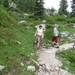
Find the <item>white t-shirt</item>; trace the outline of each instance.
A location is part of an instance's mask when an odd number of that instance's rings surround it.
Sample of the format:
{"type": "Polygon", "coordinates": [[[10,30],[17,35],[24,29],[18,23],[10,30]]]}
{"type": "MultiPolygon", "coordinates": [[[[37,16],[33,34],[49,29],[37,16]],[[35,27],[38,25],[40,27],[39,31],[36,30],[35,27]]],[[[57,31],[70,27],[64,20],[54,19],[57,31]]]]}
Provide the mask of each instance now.
{"type": "Polygon", "coordinates": [[[57,28],[55,26],[54,28],[54,36],[58,36],[59,33],[57,28]]]}
{"type": "Polygon", "coordinates": [[[37,35],[41,35],[43,39],[44,35],[43,31],[44,32],[43,28],[39,29],[41,28],[39,28],[38,27],[35,33],[35,37],[37,35]]]}

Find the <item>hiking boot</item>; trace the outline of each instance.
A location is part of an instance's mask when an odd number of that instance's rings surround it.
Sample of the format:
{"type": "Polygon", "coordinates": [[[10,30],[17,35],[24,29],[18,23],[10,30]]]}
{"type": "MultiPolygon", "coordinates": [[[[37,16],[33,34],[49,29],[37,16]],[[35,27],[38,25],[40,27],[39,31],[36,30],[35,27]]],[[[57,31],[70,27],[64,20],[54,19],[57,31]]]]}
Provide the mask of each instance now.
{"type": "Polygon", "coordinates": [[[58,48],[59,48],[59,46],[55,47],[58,48]]]}
{"type": "Polygon", "coordinates": [[[51,46],[54,47],[54,45],[51,46]]]}
{"type": "Polygon", "coordinates": [[[54,45],[57,45],[55,42],[54,45]]]}

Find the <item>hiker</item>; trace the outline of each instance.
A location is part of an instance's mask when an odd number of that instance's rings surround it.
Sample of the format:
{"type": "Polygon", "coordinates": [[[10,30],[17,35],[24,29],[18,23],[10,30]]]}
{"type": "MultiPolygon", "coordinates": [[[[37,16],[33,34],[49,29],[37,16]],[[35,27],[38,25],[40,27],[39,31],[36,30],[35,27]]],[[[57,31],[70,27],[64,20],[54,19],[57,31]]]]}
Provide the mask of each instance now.
{"type": "Polygon", "coordinates": [[[44,30],[42,26],[43,25],[39,25],[39,26],[36,30],[35,35],[36,39],[35,44],[37,44],[39,42],[37,38],[39,37],[42,44],[42,41],[44,37],[44,30]]]}
{"type": "Polygon", "coordinates": [[[53,28],[53,33],[52,42],[52,46],[53,48],[55,44],[57,49],[58,48],[59,48],[58,38],[58,34],[59,34],[57,27],[58,29],[58,25],[55,24],[53,28]]]}

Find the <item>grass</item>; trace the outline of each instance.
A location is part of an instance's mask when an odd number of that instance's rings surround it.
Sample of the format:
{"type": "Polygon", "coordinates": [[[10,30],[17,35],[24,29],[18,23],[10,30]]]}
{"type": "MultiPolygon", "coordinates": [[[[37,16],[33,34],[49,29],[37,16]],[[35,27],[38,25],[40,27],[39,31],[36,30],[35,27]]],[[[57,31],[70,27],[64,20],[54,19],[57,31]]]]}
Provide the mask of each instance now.
{"type": "MultiPolygon", "coordinates": [[[[0,19],[1,17],[0,22],[0,65],[6,66],[5,67],[1,72],[0,70],[0,75],[8,75],[9,72],[12,75],[35,75],[35,72],[33,72],[27,71],[27,67],[28,65],[32,65],[36,66],[31,60],[32,57],[35,60],[37,60],[37,57],[35,53],[36,51],[33,44],[35,39],[34,35],[35,31],[34,26],[39,24],[42,23],[42,20],[39,21],[34,19],[35,18],[31,15],[27,17],[23,18],[21,18],[14,14],[10,12],[7,12],[4,7],[0,6],[0,19]],[[20,21],[21,20],[26,20],[27,23],[25,24],[18,25],[18,21],[20,21]],[[26,26],[29,26],[30,28],[31,29],[26,29],[26,26]],[[25,66],[21,66],[21,63],[25,64],[23,65],[25,66]]],[[[53,17],[49,17],[47,18],[46,16],[46,28],[47,28],[45,32],[45,37],[43,41],[44,41],[45,45],[50,44],[51,44],[52,34],[53,36],[52,26],[54,23],[58,23],[60,25],[59,28],[59,32],[63,31],[65,30],[70,32],[70,35],[74,33],[74,29],[66,25],[66,23],[61,22],[64,19],[65,22],[65,19],[63,17],[59,23],[59,21],[58,21],[61,17],[59,16],[58,20],[56,16],[55,18],[53,15],[53,17]]],[[[63,44],[68,41],[66,37],[64,38],[62,38],[63,40],[63,42],[60,41],[61,40],[61,37],[59,36],[59,43],[62,44],[63,44]]],[[[68,65],[64,63],[66,63],[65,61],[63,62],[65,67],[65,65],[68,65]]],[[[64,51],[63,55],[64,54],[63,56],[65,56],[65,53],[64,51]]],[[[69,67],[68,68],[72,67],[71,66],[70,64],[69,67]]],[[[36,71],[37,69],[39,67],[36,67],[36,71]]],[[[67,51],[66,51],[67,54],[69,52],[67,51]]],[[[68,58],[67,61],[70,61],[68,58]]],[[[73,63],[71,63],[73,66],[74,61],[73,63]]],[[[65,58],[68,57],[67,55],[65,58]]],[[[61,53],[58,54],[61,55],[61,53]]],[[[70,68],[69,70],[71,71],[70,68]]],[[[61,59],[63,59],[62,57],[61,59]]],[[[62,68],[64,68],[63,66],[62,68]]]]}
{"type": "Polygon", "coordinates": [[[61,68],[66,70],[73,74],[75,74],[75,61],[74,63],[75,59],[75,51],[71,52],[72,49],[67,49],[69,50],[64,50],[60,52],[59,52],[55,54],[59,57],[59,61],[60,59],[62,63],[63,64],[61,68]]]}
{"type": "MultiPolygon", "coordinates": [[[[68,26],[70,24],[66,23],[68,24],[58,23],[59,27],[58,28],[59,34],[58,38],[60,46],[61,45],[67,43],[71,43],[71,41],[66,37],[61,37],[60,34],[61,32],[65,31],[69,32],[69,35],[67,36],[70,36],[74,34],[75,28],[68,26]]],[[[53,24],[49,24],[47,23],[45,35],[45,40],[44,40],[46,44],[51,44],[52,42],[53,30],[52,25],[55,25],[53,24]]]]}
{"type": "Polygon", "coordinates": [[[11,75],[33,75],[36,73],[34,72],[27,71],[27,66],[30,65],[34,65],[36,68],[37,69],[36,65],[31,60],[31,58],[35,60],[37,60],[37,57],[35,53],[36,51],[33,44],[35,39],[34,34],[35,30],[34,29],[34,23],[32,20],[32,24],[30,21],[26,21],[29,23],[29,26],[32,26],[31,29],[26,29],[27,24],[26,26],[26,24],[20,25],[17,24],[19,20],[23,19],[21,17],[20,19],[17,15],[16,18],[16,20],[14,16],[12,16],[12,14],[14,15],[12,12],[11,15],[6,11],[4,9],[3,7],[0,12],[0,16],[2,12],[3,13],[2,19],[0,21],[0,65],[1,65],[5,66],[3,70],[1,72],[0,70],[0,75],[8,75],[9,72],[11,75]],[[21,66],[21,63],[25,64],[23,65],[25,66],[21,66]],[[4,15],[5,18],[3,18],[4,15]]]}
{"type": "MultiPolygon", "coordinates": [[[[16,25],[16,26],[13,27],[12,25],[12,28],[8,27],[10,28],[6,28],[2,29],[1,34],[0,33],[1,39],[0,37],[1,40],[0,45],[1,43],[0,48],[1,48],[0,51],[0,64],[5,66],[4,70],[1,72],[0,73],[0,74],[5,75],[13,69],[14,70],[16,71],[14,73],[18,75],[25,75],[25,72],[27,74],[24,70],[23,72],[22,70],[25,68],[26,71],[27,63],[27,61],[31,61],[30,58],[32,58],[36,60],[35,50],[33,44],[34,38],[33,34],[34,36],[34,32],[33,28],[29,30],[25,29],[25,27],[21,25],[21,26],[16,25]],[[22,62],[23,62],[25,66],[23,67],[19,64],[22,62]],[[34,53],[34,55],[31,55],[31,53],[34,53]]],[[[32,74],[31,73],[29,74],[28,72],[28,75],[32,74]]],[[[32,63],[33,62],[29,63],[32,64],[32,63]]],[[[12,73],[11,73],[12,75],[14,74],[12,73]]]]}

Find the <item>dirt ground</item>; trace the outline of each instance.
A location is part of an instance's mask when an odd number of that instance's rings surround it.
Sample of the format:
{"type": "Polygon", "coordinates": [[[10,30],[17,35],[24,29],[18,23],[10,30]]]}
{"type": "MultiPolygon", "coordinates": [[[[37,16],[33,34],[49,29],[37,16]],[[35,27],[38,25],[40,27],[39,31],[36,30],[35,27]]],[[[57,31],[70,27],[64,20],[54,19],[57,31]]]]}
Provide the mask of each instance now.
{"type": "Polygon", "coordinates": [[[37,50],[38,60],[39,65],[40,64],[39,70],[37,71],[36,75],[74,75],[67,72],[68,71],[63,70],[60,68],[62,65],[61,61],[59,61],[57,57],[55,55],[56,52],[60,50],[61,52],[61,50],[65,50],[73,47],[73,43],[69,43],[71,44],[66,44],[62,45],[58,48],[50,47],[50,49],[41,48],[40,50],[37,50]]]}

